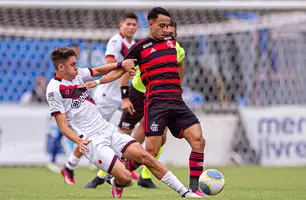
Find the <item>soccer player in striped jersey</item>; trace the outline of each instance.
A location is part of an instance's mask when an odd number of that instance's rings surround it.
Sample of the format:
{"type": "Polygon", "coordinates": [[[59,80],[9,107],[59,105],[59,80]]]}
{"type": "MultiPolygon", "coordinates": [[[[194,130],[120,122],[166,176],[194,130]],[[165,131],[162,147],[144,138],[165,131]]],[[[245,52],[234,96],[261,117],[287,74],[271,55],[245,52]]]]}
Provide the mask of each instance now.
{"type": "Polygon", "coordinates": [[[177,59],[177,53],[175,48],[176,42],[175,37],[167,35],[167,28],[170,23],[170,14],[164,8],[156,7],[151,10],[148,15],[148,23],[150,27],[150,32],[149,36],[132,46],[126,56],[126,58],[131,58],[136,59],[139,66],[141,79],[146,88],[145,94],[144,113],[144,126],[146,138],[146,150],[156,158],[163,142],[163,134],[166,127],[168,127],[173,136],[180,139],[185,138],[192,148],[189,159],[190,174],[189,178],[189,186],[192,191],[200,194],[198,187],[198,180],[203,170],[204,154],[205,140],[202,134],[202,130],[198,119],[185,103],[182,98],[182,92],[177,59]]]}
{"type": "MultiPolygon", "coordinates": [[[[132,131],[137,123],[143,119],[144,107],[144,101],[145,99],[144,94],[146,89],[141,80],[139,66],[136,67],[137,70],[136,73],[132,80],[132,85],[128,86],[131,77],[129,73],[127,73],[121,77],[121,88],[123,96],[122,103],[122,109],[123,111],[119,125],[121,131],[131,135],[132,131]],[[125,89],[126,93],[123,92],[125,89]]],[[[148,168],[144,167],[141,174],[140,178],[138,181],[138,185],[142,187],[149,188],[158,188],[151,179],[152,175],[148,168]]],[[[176,45],[177,57],[181,82],[183,81],[184,71],[184,63],[185,51],[177,41],[176,45]]],[[[141,124],[136,130],[134,134],[134,138],[140,143],[144,143],[145,136],[143,127],[141,124]]],[[[97,176],[86,184],[94,188],[103,183],[103,179],[98,175],[102,172],[98,172],[97,176]]],[[[172,20],[170,24],[167,28],[167,34],[176,37],[176,22],[172,20]]],[[[163,145],[166,140],[166,135],[167,129],[163,136],[163,145]]],[[[162,151],[162,146],[156,158],[158,159],[162,151]]]]}
{"type": "MultiPolygon", "coordinates": [[[[152,155],[156,157],[163,143],[163,134],[166,127],[169,128],[174,137],[181,139],[185,138],[191,147],[191,151],[189,159],[190,174],[189,185],[190,189],[200,195],[204,195],[198,189],[198,181],[203,169],[205,140],[202,134],[202,130],[199,122],[197,118],[184,102],[182,98],[182,92],[176,52],[176,41],[174,37],[167,35],[167,28],[170,24],[170,14],[164,9],[160,7],[156,7],[151,10],[148,15],[148,23],[150,27],[149,37],[144,39],[132,46],[126,56],[126,58],[130,58],[137,59],[140,71],[140,75],[142,82],[145,86],[144,121],[144,130],[147,137],[146,142],[146,150],[152,155]]],[[[129,97],[126,92],[122,92],[123,99],[129,97]]],[[[122,123],[121,126],[129,127],[129,123],[122,123]]],[[[133,113],[133,107],[130,106],[131,116],[133,113]]],[[[138,98],[141,102],[143,99],[138,98]]],[[[135,165],[132,169],[136,169],[135,165]]],[[[126,90],[127,92],[127,88],[122,88],[126,90]]]]}

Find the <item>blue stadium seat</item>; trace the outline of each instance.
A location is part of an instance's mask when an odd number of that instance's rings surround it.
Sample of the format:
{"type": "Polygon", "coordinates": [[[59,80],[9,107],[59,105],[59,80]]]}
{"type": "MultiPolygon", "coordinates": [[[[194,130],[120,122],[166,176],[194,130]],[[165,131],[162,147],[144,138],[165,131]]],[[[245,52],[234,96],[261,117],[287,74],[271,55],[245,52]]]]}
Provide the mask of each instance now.
{"type": "MultiPolygon", "coordinates": [[[[78,44],[81,50],[89,49],[87,41],[83,40],[61,39],[45,39],[23,38],[18,38],[0,37],[0,85],[1,83],[0,92],[0,101],[4,101],[17,102],[25,91],[33,89],[35,86],[37,76],[45,76],[49,81],[53,76],[54,70],[53,65],[49,57],[52,50],[59,46],[69,46],[72,44],[78,44]]],[[[104,52],[105,50],[105,43],[94,43],[93,49],[98,49],[104,52]]]]}

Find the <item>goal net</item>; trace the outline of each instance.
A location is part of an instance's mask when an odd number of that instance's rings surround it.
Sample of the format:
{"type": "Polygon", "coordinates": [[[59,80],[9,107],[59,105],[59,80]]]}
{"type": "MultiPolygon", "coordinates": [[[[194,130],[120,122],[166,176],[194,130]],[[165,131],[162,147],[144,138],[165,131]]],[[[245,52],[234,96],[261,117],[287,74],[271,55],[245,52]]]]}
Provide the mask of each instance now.
{"type": "MultiPolygon", "coordinates": [[[[178,41],[186,50],[185,65],[185,75],[184,86],[200,95],[200,100],[194,102],[201,104],[206,112],[236,112],[236,105],[249,105],[306,104],[306,96],[305,83],[306,77],[306,39],[305,35],[306,27],[306,12],[291,10],[266,10],[246,8],[237,10],[225,8],[209,9],[209,7],[185,8],[172,6],[169,10],[172,18],[178,23],[178,41]]],[[[146,36],[148,32],[148,27],[146,22],[147,8],[129,6],[126,10],[123,6],[115,7],[83,7],[76,5],[60,7],[41,6],[36,4],[24,6],[7,5],[0,8],[0,101],[18,102],[23,92],[35,87],[35,80],[40,76],[51,78],[54,70],[49,57],[51,50],[59,46],[79,45],[81,51],[79,61],[81,67],[97,66],[104,63],[104,54],[107,40],[119,31],[118,27],[121,14],[126,11],[134,11],[139,19],[139,30],[135,36],[138,40],[146,36]]],[[[238,127],[232,149],[247,162],[257,162],[256,154],[249,146],[242,127],[238,127]]]]}

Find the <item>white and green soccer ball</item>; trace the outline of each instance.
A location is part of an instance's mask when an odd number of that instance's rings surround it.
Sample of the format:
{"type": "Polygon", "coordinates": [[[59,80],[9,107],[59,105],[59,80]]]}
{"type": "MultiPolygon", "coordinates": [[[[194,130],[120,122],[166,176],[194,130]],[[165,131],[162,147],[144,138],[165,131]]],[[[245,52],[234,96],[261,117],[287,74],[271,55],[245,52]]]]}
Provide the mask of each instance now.
{"type": "Polygon", "coordinates": [[[199,187],[201,191],[207,195],[216,195],[220,193],[223,189],[225,184],[225,180],[223,174],[217,170],[215,169],[208,169],[202,173],[199,179],[199,187]]]}

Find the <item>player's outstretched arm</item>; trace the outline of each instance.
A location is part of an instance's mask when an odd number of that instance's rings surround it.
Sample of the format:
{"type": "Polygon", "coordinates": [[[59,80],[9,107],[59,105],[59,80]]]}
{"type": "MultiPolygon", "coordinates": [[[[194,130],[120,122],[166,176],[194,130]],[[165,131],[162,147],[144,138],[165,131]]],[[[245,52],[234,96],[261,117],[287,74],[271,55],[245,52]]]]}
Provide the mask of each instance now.
{"type": "Polygon", "coordinates": [[[124,74],[127,72],[123,69],[118,69],[110,72],[108,74],[97,80],[84,83],[78,86],[78,88],[93,88],[100,84],[105,84],[113,81],[119,78],[124,74]]]}
{"type": "Polygon", "coordinates": [[[90,140],[83,140],[76,135],[68,126],[68,123],[65,114],[60,114],[56,116],[55,115],[55,119],[61,133],[67,137],[69,139],[79,146],[81,152],[84,151],[88,151],[88,149],[87,144],[92,141],[90,140]]]}
{"type": "Polygon", "coordinates": [[[114,70],[123,68],[124,70],[128,72],[133,73],[135,72],[134,68],[135,66],[134,61],[135,63],[136,59],[127,59],[121,62],[114,63],[110,63],[105,65],[94,68],[92,68],[93,72],[93,75],[91,76],[99,76],[108,74],[109,72],[114,70]]]}

